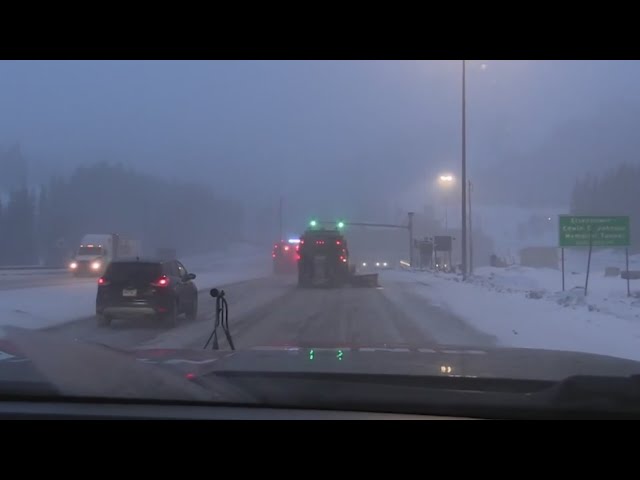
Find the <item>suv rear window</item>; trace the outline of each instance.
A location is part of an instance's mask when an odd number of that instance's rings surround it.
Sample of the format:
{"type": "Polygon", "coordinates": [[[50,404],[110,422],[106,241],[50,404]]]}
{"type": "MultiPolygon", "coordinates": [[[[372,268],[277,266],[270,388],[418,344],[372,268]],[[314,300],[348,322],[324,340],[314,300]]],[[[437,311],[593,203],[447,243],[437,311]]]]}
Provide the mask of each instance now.
{"type": "Polygon", "coordinates": [[[128,280],[139,281],[154,281],[162,275],[162,267],[160,263],[124,262],[119,262],[117,263],[111,263],[108,267],[105,273],[105,278],[115,282],[128,280]]]}

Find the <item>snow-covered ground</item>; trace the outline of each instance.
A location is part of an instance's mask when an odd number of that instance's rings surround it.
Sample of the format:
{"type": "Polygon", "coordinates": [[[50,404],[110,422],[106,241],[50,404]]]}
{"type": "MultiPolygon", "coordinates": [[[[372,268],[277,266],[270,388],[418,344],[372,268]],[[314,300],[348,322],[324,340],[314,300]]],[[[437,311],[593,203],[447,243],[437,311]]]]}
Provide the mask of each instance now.
{"type": "MultiPolygon", "coordinates": [[[[570,251],[568,255],[565,281],[566,291],[562,293],[561,274],[559,270],[514,266],[506,268],[483,267],[476,270],[468,282],[464,283],[454,275],[401,271],[385,273],[388,277],[403,283],[403,286],[461,317],[478,330],[494,335],[502,346],[508,346],[580,351],[611,355],[640,360],[640,280],[631,281],[631,297],[627,297],[626,282],[619,277],[604,277],[604,267],[612,266],[624,267],[624,252],[601,251],[593,254],[587,297],[584,292],[586,261],[586,251],[570,251]]],[[[640,269],[640,255],[630,258],[630,269],[640,269]]]]}
{"type": "MultiPolygon", "coordinates": [[[[0,326],[11,325],[29,328],[46,328],[93,315],[95,311],[95,302],[96,286],[95,279],[87,279],[86,282],[55,285],[43,287],[0,290],[0,326]]],[[[226,284],[265,276],[270,273],[271,259],[269,255],[252,247],[243,246],[230,249],[224,253],[194,256],[181,259],[189,271],[197,275],[195,282],[199,289],[203,290],[226,284]]]]}

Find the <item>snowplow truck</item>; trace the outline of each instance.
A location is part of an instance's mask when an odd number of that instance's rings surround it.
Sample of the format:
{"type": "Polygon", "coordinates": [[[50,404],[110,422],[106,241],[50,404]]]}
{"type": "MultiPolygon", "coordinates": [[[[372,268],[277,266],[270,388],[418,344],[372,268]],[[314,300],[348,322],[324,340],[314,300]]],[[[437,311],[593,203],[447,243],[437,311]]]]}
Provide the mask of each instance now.
{"type": "Polygon", "coordinates": [[[364,275],[356,275],[355,266],[349,266],[349,253],[346,238],[337,230],[308,230],[301,236],[298,251],[298,287],[339,287],[349,284],[356,286],[378,286],[377,280],[378,274],[364,275]]]}

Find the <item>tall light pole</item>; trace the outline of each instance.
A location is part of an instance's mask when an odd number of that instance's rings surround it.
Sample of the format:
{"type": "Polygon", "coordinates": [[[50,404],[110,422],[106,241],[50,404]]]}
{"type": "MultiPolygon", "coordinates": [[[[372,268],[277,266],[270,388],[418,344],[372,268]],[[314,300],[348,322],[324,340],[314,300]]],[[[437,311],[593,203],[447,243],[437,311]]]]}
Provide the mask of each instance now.
{"type": "Polygon", "coordinates": [[[283,198],[281,195],[279,198],[279,207],[278,211],[279,223],[279,239],[282,240],[284,239],[283,234],[283,198]]]}
{"type": "Polygon", "coordinates": [[[415,268],[413,261],[414,246],[413,245],[413,222],[414,212],[408,212],[408,219],[409,241],[409,261],[411,268],[415,268]]]}
{"type": "Polygon", "coordinates": [[[469,194],[468,192],[469,210],[469,269],[469,273],[473,275],[473,239],[472,216],[472,197],[473,185],[470,179],[468,182],[468,186],[469,194]]]}
{"type": "Polygon", "coordinates": [[[466,194],[467,190],[466,165],[466,60],[462,60],[462,155],[461,190],[462,194],[461,211],[462,220],[461,245],[462,269],[463,279],[466,280],[467,274],[467,205],[466,194]]]}

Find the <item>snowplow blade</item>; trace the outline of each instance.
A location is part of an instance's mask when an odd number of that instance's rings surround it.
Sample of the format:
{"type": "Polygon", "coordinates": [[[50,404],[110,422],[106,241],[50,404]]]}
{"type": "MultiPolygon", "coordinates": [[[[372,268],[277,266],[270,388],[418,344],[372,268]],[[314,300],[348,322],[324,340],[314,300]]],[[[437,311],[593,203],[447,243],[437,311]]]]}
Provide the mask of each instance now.
{"type": "Polygon", "coordinates": [[[351,285],[354,287],[362,287],[375,288],[379,286],[378,279],[378,274],[377,273],[373,274],[353,275],[350,280],[351,285]]]}

